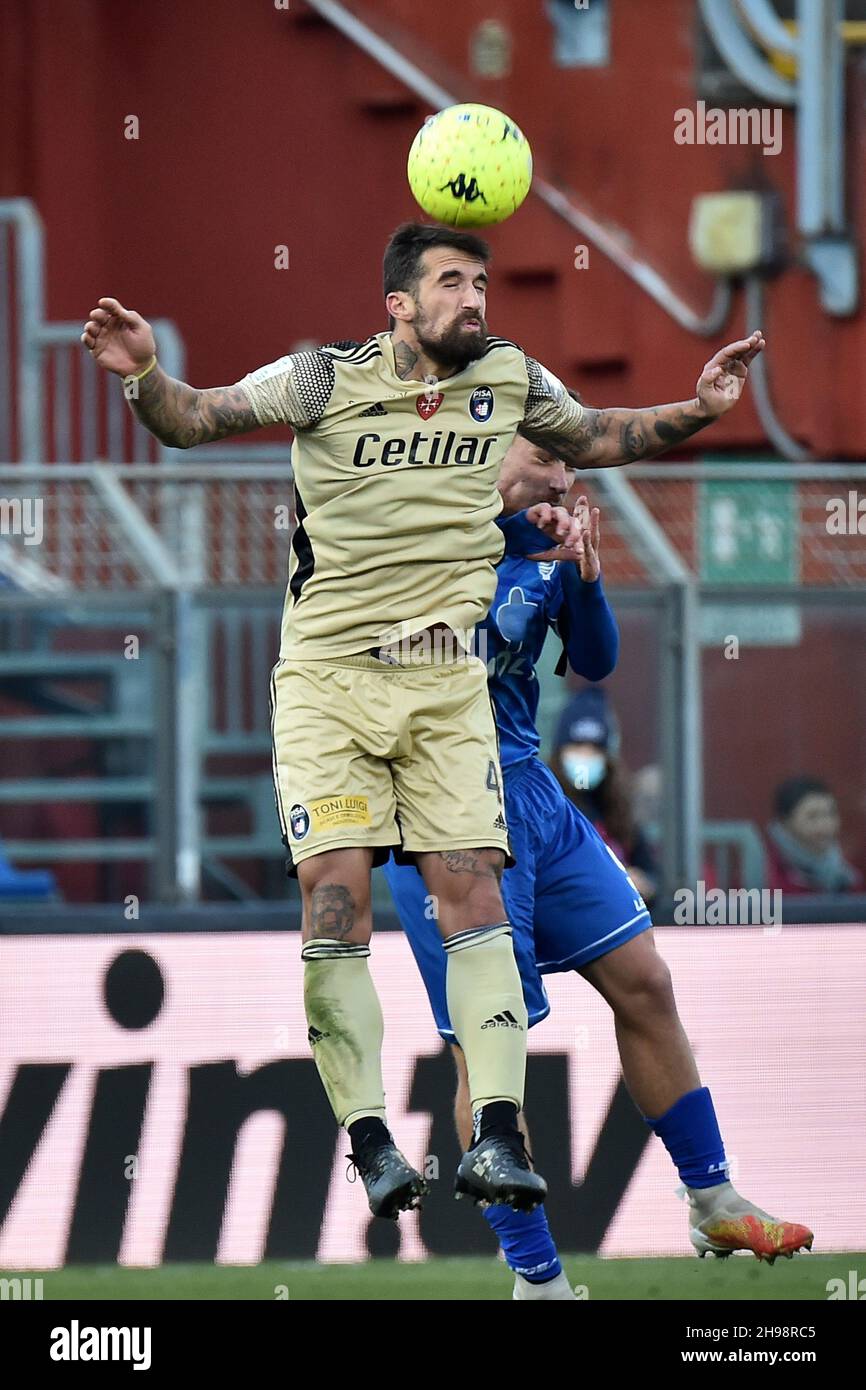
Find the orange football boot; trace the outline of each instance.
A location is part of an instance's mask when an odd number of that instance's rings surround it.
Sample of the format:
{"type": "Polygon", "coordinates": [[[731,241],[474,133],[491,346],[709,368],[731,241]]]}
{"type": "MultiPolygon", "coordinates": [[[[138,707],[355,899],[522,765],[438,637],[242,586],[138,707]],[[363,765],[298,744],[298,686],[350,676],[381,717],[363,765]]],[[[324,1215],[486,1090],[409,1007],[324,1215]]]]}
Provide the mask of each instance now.
{"type": "Polygon", "coordinates": [[[690,1238],[696,1253],[703,1258],[708,1252],[723,1259],[736,1251],[748,1251],[771,1264],[780,1256],[791,1259],[796,1251],[812,1249],[813,1232],[801,1224],[778,1220],[747,1201],[727,1182],[708,1189],[687,1189],[690,1209],[690,1238]]]}

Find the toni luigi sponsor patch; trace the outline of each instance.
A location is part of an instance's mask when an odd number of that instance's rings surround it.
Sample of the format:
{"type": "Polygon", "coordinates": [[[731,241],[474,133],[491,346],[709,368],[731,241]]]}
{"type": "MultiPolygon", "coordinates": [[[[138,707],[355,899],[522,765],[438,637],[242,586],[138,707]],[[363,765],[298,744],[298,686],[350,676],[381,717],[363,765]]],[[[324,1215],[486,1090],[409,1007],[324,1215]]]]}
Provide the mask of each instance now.
{"type": "Polygon", "coordinates": [[[313,833],[320,833],[347,827],[370,827],[371,821],[367,796],[354,796],[345,795],[318,799],[309,803],[309,809],[313,833]]]}

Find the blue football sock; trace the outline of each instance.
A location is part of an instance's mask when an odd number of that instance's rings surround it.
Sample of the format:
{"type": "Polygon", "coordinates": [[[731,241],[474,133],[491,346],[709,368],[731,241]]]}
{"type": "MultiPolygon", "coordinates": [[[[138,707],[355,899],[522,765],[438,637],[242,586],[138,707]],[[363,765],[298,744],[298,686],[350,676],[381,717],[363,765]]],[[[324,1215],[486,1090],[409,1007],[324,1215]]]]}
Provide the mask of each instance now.
{"type": "Polygon", "coordinates": [[[725,1152],[709,1088],[705,1087],[686,1093],[659,1119],[644,1119],[665,1145],[684,1185],[693,1188],[708,1188],[729,1180],[725,1152]]]}
{"type": "Polygon", "coordinates": [[[549,1282],[561,1272],[562,1268],[543,1207],[538,1207],[532,1212],[517,1212],[503,1204],[484,1208],[484,1217],[497,1236],[509,1268],[525,1277],[529,1282],[539,1284],[549,1282]]]}

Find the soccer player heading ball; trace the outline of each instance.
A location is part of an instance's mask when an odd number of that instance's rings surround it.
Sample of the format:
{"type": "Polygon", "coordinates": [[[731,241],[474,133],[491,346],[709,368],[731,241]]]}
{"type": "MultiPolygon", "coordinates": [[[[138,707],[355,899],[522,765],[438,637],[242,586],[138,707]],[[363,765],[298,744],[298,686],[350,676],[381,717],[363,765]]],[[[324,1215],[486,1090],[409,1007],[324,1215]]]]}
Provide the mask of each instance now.
{"type": "MultiPolygon", "coordinates": [[[[475,1132],[457,1170],[457,1190],[477,1200],[529,1210],[545,1198],[546,1183],[530,1166],[516,1118],[523,1102],[527,1014],[499,883],[509,850],[496,738],[483,662],[465,654],[469,634],[490,607],[503,546],[497,478],[516,430],[576,468],[610,466],[656,455],[689,437],[732,408],[742,393],[749,363],[765,344],[760,331],[719,351],[705,366],[692,399],[649,409],[587,409],[571,398],[559,380],[512,342],[489,335],[486,321],[489,249],[481,238],[452,228],[407,223],[394,233],[384,253],[384,291],[390,330],[281,358],[227,387],[197,389],[168,377],[158,365],[152,328],[139,314],[106,297],[92,310],[81,339],[101,366],[137,384],[127,395],[137,418],[166,445],[183,448],[283,422],[292,427],[297,518],[279,654],[271,683],[275,775],[282,830],[302,892],[306,1011],[313,1054],[338,1123],[345,1126],[374,1214],[391,1217],[421,1201],[426,1184],[395,1146],[386,1122],[381,1065],[382,1013],[367,965],[372,928],[370,874],[391,851],[416,863],[436,904],[447,957],[447,1005],[466,1060],[475,1132]]],[[[581,524],[564,509],[545,505],[510,532],[515,553],[531,554],[578,539],[581,524]]]]}

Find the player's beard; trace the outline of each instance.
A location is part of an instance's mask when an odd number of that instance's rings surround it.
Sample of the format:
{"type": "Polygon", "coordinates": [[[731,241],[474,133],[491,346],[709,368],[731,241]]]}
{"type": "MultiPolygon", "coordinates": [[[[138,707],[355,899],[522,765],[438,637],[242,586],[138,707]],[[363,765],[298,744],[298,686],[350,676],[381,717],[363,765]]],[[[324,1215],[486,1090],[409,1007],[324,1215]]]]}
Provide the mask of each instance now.
{"type": "Polygon", "coordinates": [[[441,365],[460,369],[483,356],[487,349],[488,335],[486,320],[479,316],[463,315],[436,337],[428,331],[429,320],[420,310],[413,323],[416,339],[424,354],[441,365]],[[470,317],[476,317],[481,328],[476,332],[468,332],[462,326],[470,317]]]}

